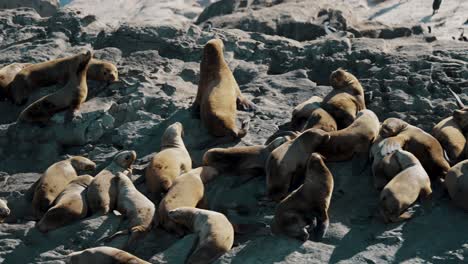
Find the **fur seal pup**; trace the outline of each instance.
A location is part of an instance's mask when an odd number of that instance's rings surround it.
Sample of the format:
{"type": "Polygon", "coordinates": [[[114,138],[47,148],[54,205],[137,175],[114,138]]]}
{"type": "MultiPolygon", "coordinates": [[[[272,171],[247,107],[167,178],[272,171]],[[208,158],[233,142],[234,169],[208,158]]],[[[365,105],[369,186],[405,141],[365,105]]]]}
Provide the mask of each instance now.
{"type": "Polygon", "coordinates": [[[265,168],[266,174],[267,196],[274,201],[279,202],[292,190],[296,189],[302,182],[305,168],[307,164],[307,160],[312,153],[321,145],[329,141],[330,137],[327,132],[316,129],[309,129],[302,133],[299,137],[292,141],[286,142],[274,150],[268,158],[265,168]]]}
{"type": "Polygon", "coordinates": [[[177,122],[168,127],[163,134],[161,141],[161,151],[153,156],[148,166],[146,167],[145,172],[146,185],[149,191],[155,200],[158,200],[161,194],[168,191],[172,184],[175,178],[182,174],[187,172],[192,169],[192,160],[185,146],[182,138],[184,133],[183,127],[181,123],[177,122]]]}
{"type": "Polygon", "coordinates": [[[247,109],[254,109],[255,107],[250,101],[243,97],[232,73],[224,59],[223,51],[224,47],[222,40],[218,39],[212,39],[206,43],[200,68],[200,79],[196,98],[192,108],[195,113],[200,113],[201,121],[213,136],[223,138],[218,140],[221,143],[227,142],[244,137],[247,133],[249,126],[249,122],[244,120],[241,130],[237,128],[236,123],[237,115],[236,108],[247,109]]]}
{"type": "Polygon", "coordinates": [[[272,229],[273,233],[286,235],[303,241],[307,241],[309,237],[309,233],[305,227],[313,224],[315,217],[317,221],[314,231],[316,240],[321,240],[327,231],[329,224],[328,210],[333,190],[334,184],[333,176],[325,164],[322,156],[317,153],[313,153],[308,160],[304,183],[296,190],[289,195],[279,203],[276,209],[272,225],[272,229]]]}
{"type": "Polygon", "coordinates": [[[94,177],[87,175],[82,175],[71,181],[55,200],[52,207],[48,210],[36,226],[43,233],[59,228],[86,217],[88,212],[88,206],[86,200],[86,189],[92,181],[94,177]]]}
{"type": "Polygon", "coordinates": [[[370,110],[365,109],[359,112],[356,118],[352,124],[344,129],[332,132],[328,132],[330,139],[325,143],[321,145],[316,150],[325,157],[327,161],[332,162],[351,160],[355,154],[367,154],[369,151],[372,144],[377,137],[379,133],[380,124],[377,116],[370,110]]]}
{"type": "Polygon", "coordinates": [[[450,166],[444,157],[444,153],[442,147],[436,138],[435,138],[421,129],[411,125],[401,119],[393,118],[387,118],[382,124],[380,134],[383,138],[389,138],[384,145],[382,149],[382,154],[385,155],[392,152],[396,149],[401,148],[414,154],[421,163],[426,171],[429,172],[432,179],[444,178],[450,166]]]}
{"type": "Polygon", "coordinates": [[[115,155],[111,163],[95,176],[88,188],[86,195],[89,208],[93,214],[97,213],[106,214],[110,212],[116,208],[117,198],[117,186],[115,178],[118,172],[122,172],[131,174],[131,167],[136,158],[136,151],[121,151],[115,155]]]}
{"type": "Polygon", "coordinates": [[[88,249],[72,253],[67,256],[70,260],[70,264],[88,264],[92,263],[107,264],[151,264],[127,252],[113,247],[101,246],[102,247],[88,248],[88,249]]]}
{"type": "MultiPolygon", "coordinates": [[[[74,71],[68,73],[68,80],[64,87],[57,91],[41,98],[34,102],[21,112],[18,118],[18,121],[46,124],[54,114],[64,110],[69,109],[67,119],[71,120],[79,115],[79,108],[86,100],[88,92],[88,88],[86,80],[86,73],[91,56],[91,51],[85,52],[73,57],[77,59],[67,64],[77,64],[73,68],[74,71]]],[[[35,66],[30,66],[24,70],[26,70],[35,66]]]]}
{"type": "Polygon", "coordinates": [[[129,177],[125,173],[118,172],[116,177],[118,193],[117,202],[117,210],[122,213],[125,218],[129,219],[129,226],[127,230],[117,232],[105,240],[109,240],[118,235],[131,233],[127,243],[127,247],[131,246],[136,241],[146,234],[152,227],[153,219],[155,216],[155,205],[144,195],[138,191],[129,177]]]}
{"type": "Polygon", "coordinates": [[[453,202],[459,207],[468,212],[468,160],[463,160],[465,161],[460,162],[451,168],[447,174],[445,181],[445,185],[453,202]]]}
{"type": "Polygon", "coordinates": [[[339,129],[345,128],[351,124],[359,111],[366,109],[364,94],[364,90],[357,78],[350,73],[342,69],[339,69],[331,73],[330,78],[330,83],[333,88],[333,90],[324,98],[321,106],[326,111],[335,119],[339,129]]]}
{"type": "Polygon", "coordinates": [[[328,132],[337,130],[337,125],[335,119],[326,111],[320,106],[323,100],[321,97],[316,96],[312,96],[311,98],[295,107],[292,113],[292,117],[291,119],[290,126],[293,131],[299,131],[301,132],[310,128],[314,128],[321,129],[328,132]]]}
{"type": "Polygon", "coordinates": [[[119,80],[118,69],[113,63],[106,61],[95,59],[94,58],[90,61],[87,73],[87,79],[98,81],[107,82],[109,83],[118,81],[119,80]]]}
{"type": "Polygon", "coordinates": [[[204,208],[207,206],[204,195],[204,184],[208,182],[218,175],[220,173],[216,169],[208,166],[204,166],[192,170],[176,178],[172,186],[159,204],[157,221],[157,225],[161,226],[166,230],[181,236],[185,235],[185,230],[183,226],[177,224],[168,217],[168,212],[181,207],[199,207],[204,208]]]}
{"type": "Polygon", "coordinates": [[[69,158],[55,163],[49,167],[35,184],[35,188],[32,203],[33,215],[38,218],[41,218],[46,211],[50,208],[54,201],[67,186],[70,182],[78,177],[77,172],[94,170],[96,168],[96,164],[87,158],[79,156],[73,156],[69,158]]]}
{"type": "Polygon", "coordinates": [[[468,107],[465,106],[458,95],[449,88],[449,90],[456,100],[457,106],[460,108],[453,112],[452,116],[445,119],[438,123],[433,129],[431,133],[440,143],[446,152],[449,160],[453,165],[459,161],[464,159],[468,157],[465,152],[468,152],[467,142],[466,138],[464,134],[468,134],[468,107]]]}
{"type": "Polygon", "coordinates": [[[2,222],[9,216],[11,212],[10,209],[9,209],[6,201],[2,199],[0,199],[0,223],[4,223],[2,222]]]}
{"type": "Polygon", "coordinates": [[[10,84],[14,79],[17,74],[23,69],[27,67],[33,65],[30,63],[12,63],[14,64],[7,65],[0,69],[0,96],[10,97],[9,89],[8,89],[10,84]]]}
{"type": "Polygon", "coordinates": [[[412,153],[402,150],[396,150],[395,155],[402,169],[403,170],[399,173],[385,186],[380,195],[379,209],[382,216],[386,222],[396,222],[407,219],[408,219],[412,216],[403,212],[416,201],[418,197],[427,198],[432,194],[431,183],[428,175],[419,161],[412,153]]]}
{"type": "MultiPolygon", "coordinates": [[[[70,77],[77,74],[80,70],[84,68],[84,63],[87,64],[91,58],[91,51],[82,52],[73,56],[51,60],[46,62],[34,64],[21,70],[15,77],[8,88],[12,100],[15,104],[22,105],[26,103],[29,96],[33,91],[39,87],[45,87],[57,84],[65,84],[70,77]]],[[[85,75],[86,77],[86,71],[84,71],[85,75]]]]}
{"type": "Polygon", "coordinates": [[[190,264],[205,264],[212,263],[231,249],[234,241],[234,228],[227,218],[222,214],[217,212],[195,208],[182,207],[169,212],[169,218],[176,222],[184,226],[197,235],[197,238],[185,263],[190,264]]]}

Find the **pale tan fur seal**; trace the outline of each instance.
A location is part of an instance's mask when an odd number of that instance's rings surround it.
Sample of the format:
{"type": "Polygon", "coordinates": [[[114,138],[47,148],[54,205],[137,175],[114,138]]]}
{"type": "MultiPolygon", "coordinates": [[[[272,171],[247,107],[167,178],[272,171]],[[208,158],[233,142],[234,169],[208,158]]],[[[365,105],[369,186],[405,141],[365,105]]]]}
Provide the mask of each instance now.
{"type": "Polygon", "coordinates": [[[87,79],[98,81],[109,82],[107,83],[115,82],[119,80],[119,77],[117,68],[113,63],[106,61],[95,59],[94,58],[90,61],[87,73],[87,79]]]}
{"type": "Polygon", "coordinates": [[[453,202],[459,207],[468,212],[468,160],[464,160],[451,168],[447,174],[445,181],[445,185],[453,202]]]}
{"type": "Polygon", "coordinates": [[[12,63],[14,64],[7,65],[0,69],[0,96],[10,97],[9,88],[10,83],[14,80],[15,76],[23,69],[27,67],[33,65],[30,63],[12,63]]]}
{"type": "Polygon", "coordinates": [[[151,264],[129,253],[119,249],[105,246],[100,246],[102,247],[88,248],[88,249],[72,253],[67,256],[70,260],[69,264],[93,264],[91,263],[100,264],[151,264]]]}

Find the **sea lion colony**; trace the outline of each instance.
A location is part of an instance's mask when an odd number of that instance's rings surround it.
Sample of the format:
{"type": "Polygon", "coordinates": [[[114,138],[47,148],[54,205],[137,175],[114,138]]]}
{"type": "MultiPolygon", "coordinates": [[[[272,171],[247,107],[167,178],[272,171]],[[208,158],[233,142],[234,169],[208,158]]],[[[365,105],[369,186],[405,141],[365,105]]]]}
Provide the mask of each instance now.
{"type": "MultiPolygon", "coordinates": [[[[455,97],[459,109],[434,127],[432,135],[400,119],[390,118],[381,123],[373,112],[366,108],[363,88],[355,76],[342,68],[330,73],[331,92],[323,98],[313,96],[293,109],[290,130],[278,131],[262,146],[255,146],[206,149],[202,167],[192,168],[192,162],[183,141],[184,131],[182,124],[177,122],[169,126],[162,136],[161,151],[152,157],[143,178],[150,193],[148,198],[137,190],[131,180],[132,165],[136,158],[135,151],[123,151],[115,155],[114,160],[94,177],[88,175],[80,176],[79,171],[96,169],[94,162],[83,157],[72,157],[51,165],[30,189],[31,215],[38,221],[37,228],[43,233],[95,214],[108,214],[117,209],[124,217],[132,218],[128,228],[100,241],[122,234],[129,234],[128,249],[142,236],[153,228],[162,228],[179,236],[194,232],[198,236],[187,259],[187,263],[211,263],[232,248],[236,223],[231,223],[223,214],[207,210],[207,199],[204,195],[204,184],[224,173],[238,173],[249,178],[266,174],[266,201],[277,203],[276,213],[271,223],[271,233],[306,241],[310,234],[316,240],[321,240],[326,233],[330,221],[328,213],[334,185],[333,177],[325,162],[343,162],[361,154],[371,158],[375,187],[380,190],[379,212],[383,222],[401,221],[412,217],[405,211],[420,198],[430,199],[433,185],[446,186],[451,197],[457,205],[466,210],[468,202],[468,172],[465,168],[468,151],[466,136],[468,131],[468,109],[452,90],[448,91],[455,97]]],[[[108,82],[118,81],[117,68],[111,63],[91,59],[92,53],[88,51],[72,56],[36,64],[13,64],[0,69],[2,94],[17,104],[24,104],[29,94],[41,87],[53,84],[64,85],[59,91],[33,102],[20,115],[19,121],[28,121],[45,125],[55,113],[69,109],[74,117],[87,96],[86,78],[108,82]]],[[[218,39],[212,39],[205,46],[201,63],[199,87],[192,109],[195,118],[199,118],[214,138],[214,145],[238,140],[248,133],[249,121],[243,120],[241,128],[236,127],[237,110],[255,111],[255,105],[242,95],[236,81],[223,56],[224,43],[218,39]]],[[[107,247],[96,247],[69,255],[73,263],[87,263],[91,261],[133,261],[140,263],[147,263],[124,251],[107,247]]],[[[8,219],[10,212],[6,203],[0,200],[1,219],[8,219]]]]}

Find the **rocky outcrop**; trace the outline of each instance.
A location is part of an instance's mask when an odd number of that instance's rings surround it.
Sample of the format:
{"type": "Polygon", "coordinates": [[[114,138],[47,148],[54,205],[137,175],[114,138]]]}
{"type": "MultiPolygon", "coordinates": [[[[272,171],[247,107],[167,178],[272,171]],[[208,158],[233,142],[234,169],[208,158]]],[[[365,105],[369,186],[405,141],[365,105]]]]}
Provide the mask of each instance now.
{"type": "Polygon", "coordinates": [[[0,0],[0,9],[9,9],[26,7],[35,9],[40,16],[46,17],[51,16],[57,12],[60,6],[59,0],[0,0]]]}

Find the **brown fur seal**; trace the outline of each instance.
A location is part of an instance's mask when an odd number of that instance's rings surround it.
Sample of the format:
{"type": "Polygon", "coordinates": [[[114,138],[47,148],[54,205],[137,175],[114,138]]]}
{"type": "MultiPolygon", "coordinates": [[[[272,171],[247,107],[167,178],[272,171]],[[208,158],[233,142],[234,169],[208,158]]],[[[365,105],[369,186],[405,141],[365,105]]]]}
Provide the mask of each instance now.
{"type": "MultiPolygon", "coordinates": [[[[21,105],[25,104],[30,94],[37,88],[49,86],[57,84],[66,84],[69,78],[77,74],[80,70],[84,68],[84,63],[87,65],[92,56],[90,51],[83,53],[83,52],[76,55],[49,61],[32,65],[23,69],[15,76],[14,80],[10,83],[9,92],[14,103],[21,105]]],[[[85,77],[86,75],[86,71],[84,71],[85,77]]]]}
{"type": "Polygon", "coordinates": [[[115,82],[119,80],[118,72],[117,68],[113,63],[106,61],[95,59],[94,58],[90,61],[87,73],[87,79],[98,81],[109,82],[107,83],[115,82]]]}
{"type": "Polygon", "coordinates": [[[286,142],[272,152],[267,161],[265,170],[266,174],[267,194],[270,199],[278,202],[287,196],[288,192],[298,187],[302,182],[305,168],[307,164],[307,160],[310,155],[315,152],[316,148],[328,141],[331,137],[326,132],[316,129],[309,129],[302,133],[299,137],[292,141],[286,142]]]}
{"type": "Polygon", "coordinates": [[[89,264],[93,263],[106,264],[151,264],[129,253],[119,249],[111,247],[101,246],[102,247],[89,248],[85,250],[77,252],[72,253],[68,255],[71,264],[89,264]]]}
{"type": "Polygon", "coordinates": [[[11,211],[10,210],[8,207],[7,202],[2,199],[0,199],[0,223],[1,223],[9,216],[11,211]]]}
{"type": "Polygon", "coordinates": [[[293,131],[301,131],[301,132],[310,128],[314,128],[321,129],[328,132],[337,130],[337,125],[335,119],[327,112],[320,106],[323,100],[323,99],[317,96],[312,96],[311,98],[295,107],[292,113],[292,117],[291,119],[290,126],[293,131]]]}
{"type": "Polygon", "coordinates": [[[235,139],[244,137],[247,133],[249,124],[248,121],[244,121],[241,129],[237,129],[236,122],[237,117],[236,106],[238,104],[244,108],[249,109],[254,108],[253,104],[245,98],[242,95],[235,79],[232,73],[224,59],[223,51],[224,45],[221,39],[213,39],[208,41],[204,48],[203,58],[200,67],[200,79],[197,93],[193,108],[193,112],[199,112],[202,122],[207,128],[211,135],[224,138],[218,142],[231,141],[235,139]]]}
{"type": "Polygon", "coordinates": [[[279,137],[268,145],[229,147],[231,148],[214,148],[207,151],[203,157],[203,164],[207,166],[211,166],[221,171],[239,173],[249,175],[251,174],[256,175],[260,175],[264,173],[266,161],[272,151],[287,141],[286,137],[279,137]]]}
{"type": "Polygon", "coordinates": [[[136,155],[135,151],[122,151],[115,155],[112,162],[105,168],[95,176],[88,188],[87,193],[87,200],[89,208],[93,214],[97,213],[106,214],[110,212],[116,208],[117,198],[117,186],[114,179],[118,172],[122,172],[131,173],[131,166],[136,159],[136,155]]]}
{"type": "Polygon", "coordinates": [[[397,160],[394,152],[384,155],[382,153],[382,149],[385,145],[388,138],[381,138],[379,135],[371,147],[370,154],[372,161],[372,170],[374,181],[374,187],[378,190],[382,190],[387,183],[402,170],[397,160]]]}
{"type": "Polygon", "coordinates": [[[125,174],[118,172],[116,177],[118,193],[117,202],[117,210],[122,213],[125,218],[129,219],[129,226],[127,230],[117,232],[105,240],[109,240],[118,235],[130,233],[126,248],[132,245],[152,228],[153,219],[155,216],[155,205],[144,195],[138,191],[129,177],[125,174]]]}
{"type": "Polygon", "coordinates": [[[396,222],[407,219],[411,217],[408,213],[403,212],[416,201],[418,197],[426,198],[430,196],[432,193],[431,185],[429,177],[419,161],[412,153],[402,150],[396,150],[395,155],[402,169],[403,170],[399,173],[385,186],[380,195],[379,211],[386,222],[396,222]]]}
{"type": "Polygon", "coordinates": [[[454,111],[451,117],[446,118],[440,122],[434,127],[432,131],[432,135],[438,140],[446,152],[448,157],[452,164],[454,164],[459,161],[468,158],[468,151],[467,140],[464,134],[468,134],[468,107],[465,106],[458,95],[456,94],[449,88],[450,92],[454,95],[457,105],[460,109],[454,111]]]}
{"type": "Polygon", "coordinates": [[[466,211],[468,211],[468,160],[464,160],[451,168],[447,174],[445,181],[445,185],[448,191],[451,198],[455,204],[466,211]]]}
{"type": "MultiPolygon", "coordinates": [[[[43,124],[48,122],[53,115],[58,112],[69,109],[67,120],[68,118],[70,120],[79,115],[79,107],[86,101],[88,90],[86,79],[86,73],[89,62],[91,58],[91,52],[87,51],[86,53],[81,53],[73,58],[77,58],[73,61],[75,65],[73,72],[69,72],[68,76],[68,80],[64,87],[57,91],[41,98],[30,105],[20,113],[18,121],[30,122],[43,124]]],[[[35,66],[30,66],[24,70],[26,70],[35,66]]],[[[68,63],[70,66],[74,64],[70,62],[68,63]]]]}
{"type": "Polygon", "coordinates": [[[166,230],[174,233],[180,236],[184,235],[185,231],[183,226],[177,224],[168,217],[168,212],[181,207],[201,207],[203,208],[207,206],[204,195],[204,184],[208,182],[218,175],[218,170],[208,166],[207,166],[194,169],[176,178],[172,186],[160,203],[158,210],[157,224],[161,225],[166,230]]]}
{"type": "Polygon", "coordinates": [[[167,192],[175,178],[182,174],[187,172],[192,169],[192,163],[191,158],[185,146],[182,138],[183,134],[183,127],[181,123],[177,122],[168,127],[164,133],[161,140],[161,151],[153,156],[145,171],[146,186],[155,200],[158,200],[162,192],[167,192]]]}
{"type": "Polygon", "coordinates": [[[306,227],[313,224],[315,217],[317,221],[314,231],[316,240],[321,240],[327,231],[329,224],[328,210],[334,186],[333,176],[325,164],[321,155],[317,153],[313,153],[308,160],[304,183],[296,190],[289,195],[279,203],[276,209],[272,225],[272,232],[278,234],[284,234],[302,241],[307,241],[309,237],[306,227]]]}
{"type": "Polygon", "coordinates": [[[380,135],[385,138],[389,138],[386,142],[382,149],[382,154],[392,153],[396,149],[401,148],[414,154],[421,163],[426,171],[430,173],[431,179],[444,178],[450,166],[444,157],[444,153],[441,145],[434,137],[417,127],[411,125],[401,119],[393,118],[388,118],[382,123],[380,135]]]}
{"type": "Polygon", "coordinates": [[[42,218],[37,224],[37,228],[42,232],[47,232],[64,226],[78,220],[86,217],[88,212],[88,206],[86,200],[86,193],[85,191],[93,179],[93,177],[88,175],[84,175],[78,177],[69,183],[66,187],[55,200],[52,207],[48,210],[42,218]]]}
{"type": "Polygon", "coordinates": [[[0,96],[10,97],[9,92],[9,87],[10,83],[14,80],[15,76],[23,69],[27,67],[33,65],[29,63],[12,63],[14,64],[7,65],[0,69],[0,96]]]}
{"type": "Polygon", "coordinates": [[[338,69],[330,74],[330,83],[333,89],[324,99],[322,103],[322,108],[333,116],[338,126],[338,129],[343,129],[350,125],[354,120],[358,112],[366,108],[364,97],[364,90],[356,77],[350,73],[342,69],[338,69]]]}
{"type": "Polygon", "coordinates": [[[32,203],[33,213],[35,217],[41,218],[43,215],[50,207],[59,194],[65,189],[70,182],[78,177],[77,171],[87,171],[96,169],[96,164],[89,159],[79,156],[74,156],[72,157],[55,163],[49,167],[35,184],[35,188],[32,203]]]}
{"type": "Polygon", "coordinates": [[[379,132],[380,124],[377,116],[370,110],[365,109],[359,112],[354,122],[349,126],[344,129],[327,133],[330,137],[329,141],[321,145],[316,150],[325,157],[327,161],[332,162],[351,160],[353,156],[357,154],[367,154],[373,142],[377,137],[379,132]]]}
{"type": "Polygon", "coordinates": [[[169,212],[169,218],[176,222],[184,226],[197,235],[197,238],[185,263],[190,264],[205,264],[212,263],[231,249],[234,241],[234,228],[227,218],[222,214],[217,212],[194,208],[182,207],[169,212]]]}

